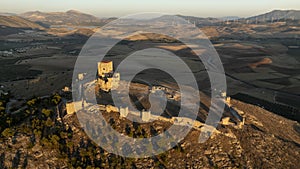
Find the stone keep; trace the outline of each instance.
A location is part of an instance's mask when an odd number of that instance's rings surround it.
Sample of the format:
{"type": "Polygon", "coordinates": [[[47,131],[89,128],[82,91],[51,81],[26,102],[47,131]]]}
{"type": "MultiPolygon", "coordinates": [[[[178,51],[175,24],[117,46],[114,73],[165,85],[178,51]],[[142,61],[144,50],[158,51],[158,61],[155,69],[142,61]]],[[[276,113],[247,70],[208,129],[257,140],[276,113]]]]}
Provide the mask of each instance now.
{"type": "Polygon", "coordinates": [[[113,72],[113,62],[111,61],[102,61],[98,63],[98,75],[99,77],[103,77],[108,76],[106,75],[113,72]]]}
{"type": "Polygon", "coordinates": [[[100,87],[101,90],[108,92],[112,89],[116,89],[119,85],[120,78],[120,74],[118,73],[114,73],[113,70],[113,62],[111,61],[103,61],[98,63],[98,83],[100,87]]]}

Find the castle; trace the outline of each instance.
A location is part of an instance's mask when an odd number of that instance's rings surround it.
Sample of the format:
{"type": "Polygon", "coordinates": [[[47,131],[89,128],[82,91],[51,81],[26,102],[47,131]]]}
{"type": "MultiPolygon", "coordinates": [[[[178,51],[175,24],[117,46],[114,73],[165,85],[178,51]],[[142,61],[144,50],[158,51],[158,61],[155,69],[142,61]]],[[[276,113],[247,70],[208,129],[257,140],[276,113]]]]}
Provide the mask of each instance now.
{"type": "MultiPolygon", "coordinates": [[[[125,118],[129,115],[133,115],[136,116],[141,117],[142,121],[147,122],[157,119],[176,123],[178,125],[188,125],[193,126],[198,128],[204,124],[196,120],[191,119],[183,117],[172,117],[171,119],[167,119],[158,115],[153,114],[149,111],[144,110],[140,112],[141,111],[133,111],[128,109],[128,107],[116,107],[112,105],[100,105],[100,110],[108,112],[119,112],[121,118],[125,118]]],[[[97,77],[97,84],[102,91],[109,92],[113,89],[118,88],[120,83],[120,73],[115,73],[113,69],[113,61],[102,61],[98,62],[97,71],[98,72],[97,77]]],[[[231,99],[227,96],[226,92],[221,92],[221,98],[225,105],[225,112],[228,112],[228,117],[223,117],[220,123],[224,125],[232,125],[241,129],[245,122],[245,118],[244,113],[231,105],[231,99]]],[[[162,86],[153,86],[150,90],[151,93],[154,93],[158,91],[164,91],[168,99],[177,101],[181,101],[180,93],[176,92],[169,88],[162,86]]],[[[75,111],[75,106],[79,108],[80,106],[84,109],[84,105],[89,105],[82,97],[82,101],[75,102],[71,102],[66,104],[67,114],[73,114],[75,111]]],[[[78,74],[78,80],[83,80],[85,75],[84,73],[82,74],[78,74]]]]}
{"type": "Polygon", "coordinates": [[[111,61],[100,61],[102,62],[98,62],[98,84],[101,90],[108,92],[112,89],[114,89],[118,88],[120,80],[120,73],[114,73],[113,68],[113,62],[111,61]]]}

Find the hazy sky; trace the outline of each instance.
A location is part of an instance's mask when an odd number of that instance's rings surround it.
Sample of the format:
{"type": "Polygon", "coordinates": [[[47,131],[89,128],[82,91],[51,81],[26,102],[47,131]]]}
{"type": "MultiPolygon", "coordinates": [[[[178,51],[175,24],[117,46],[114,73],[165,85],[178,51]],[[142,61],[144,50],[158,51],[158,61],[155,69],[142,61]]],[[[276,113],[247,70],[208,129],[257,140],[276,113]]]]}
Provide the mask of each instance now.
{"type": "Polygon", "coordinates": [[[73,9],[92,14],[99,17],[120,16],[141,12],[161,12],[173,14],[178,14],[198,16],[208,17],[209,16],[213,17],[230,16],[251,16],[263,13],[268,12],[274,9],[295,9],[300,10],[300,0],[0,0],[0,12],[22,13],[22,12],[39,10],[40,11],[65,11],[73,9]]]}

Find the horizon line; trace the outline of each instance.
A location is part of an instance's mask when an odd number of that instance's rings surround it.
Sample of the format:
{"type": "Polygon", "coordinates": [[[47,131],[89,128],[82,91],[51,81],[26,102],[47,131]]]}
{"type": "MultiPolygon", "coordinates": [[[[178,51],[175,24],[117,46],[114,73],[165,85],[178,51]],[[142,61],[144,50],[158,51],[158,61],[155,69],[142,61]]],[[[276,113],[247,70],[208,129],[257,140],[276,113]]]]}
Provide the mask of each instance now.
{"type": "MultiPolygon", "coordinates": [[[[64,13],[71,11],[76,11],[81,13],[86,14],[92,15],[98,18],[119,18],[125,16],[130,15],[132,14],[120,15],[100,16],[91,12],[87,12],[84,10],[73,9],[63,10],[50,11],[44,10],[40,10],[36,9],[38,10],[29,10],[24,12],[14,13],[16,12],[11,12],[5,11],[7,12],[0,12],[0,16],[1,14],[5,14],[18,15],[30,12],[34,12],[49,13],[55,13],[59,12],[64,13]]],[[[193,15],[180,13],[174,14],[176,13],[170,13],[169,14],[176,15],[187,16],[205,18],[219,18],[230,17],[247,18],[255,16],[257,16],[275,11],[300,11],[300,9],[271,9],[264,12],[260,12],[254,15],[243,16],[235,15],[231,15],[215,16],[209,16],[193,15]]],[[[140,13],[142,12],[138,12],[136,13],[140,13]]],[[[144,12],[142,13],[146,13],[148,12],[144,12]]],[[[161,13],[163,12],[159,12],[157,13],[161,13]]]]}

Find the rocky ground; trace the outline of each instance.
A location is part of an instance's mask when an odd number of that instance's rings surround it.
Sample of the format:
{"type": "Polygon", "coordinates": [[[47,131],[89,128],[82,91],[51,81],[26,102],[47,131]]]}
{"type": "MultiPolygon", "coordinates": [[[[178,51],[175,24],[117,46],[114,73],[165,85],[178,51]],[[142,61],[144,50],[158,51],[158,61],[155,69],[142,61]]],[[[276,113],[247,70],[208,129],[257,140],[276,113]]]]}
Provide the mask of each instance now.
{"type": "MultiPolygon", "coordinates": [[[[246,118],[245,124],[241,130],[231,126],[218,125],[218,131],[209,140],[204,143],[198,143],[200,131],[193,129],[182,142],[172,149],[162,154],[148,158],[139,159],[123,158],[109,153],[99,147],[88,138],[82,129],[75,114],[65,116],[60,120],[54,112],[48,114],[46,110],[39,111],[22,120],[16,125],[10,127],[10,131],[3,131],[1,136],[0,163],[0,168],[75,168],[79,167],[84,168],[171,168],[297,168],[300,164],[298,159],[300,151],[300,141],[299,124],[295,122],[276,115],[259,107],[243,103],[239,101],[233,100],[232,104],[239,109],[244,111],[246,118]]],[[[150,128],[152,127],[158,134],[170,125],[159,121],[154,122],[150,125],[146,124],[136,126],[128,120],[120,118],[118,113],[110,113],[104,112],[103,114],[107,121],[112,124],[117,131],[125,133],[125,126],[128,125],[131,130],[128,134],[135,137],[142,136],[148,136],[152,134],[150,128]]]]}

